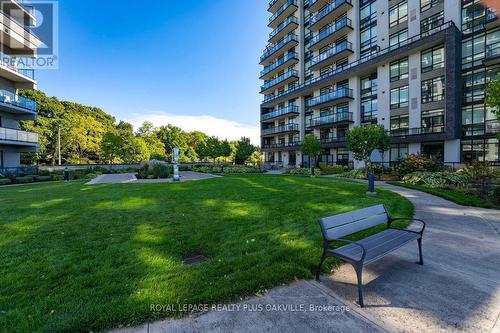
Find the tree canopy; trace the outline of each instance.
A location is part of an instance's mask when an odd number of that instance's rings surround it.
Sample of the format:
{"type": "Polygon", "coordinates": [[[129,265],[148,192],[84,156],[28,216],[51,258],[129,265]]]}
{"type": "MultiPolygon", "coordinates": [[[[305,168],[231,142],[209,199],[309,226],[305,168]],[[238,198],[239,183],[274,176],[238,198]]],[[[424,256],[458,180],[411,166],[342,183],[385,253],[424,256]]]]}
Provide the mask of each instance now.
{"type": "Polygon", "coordinates": [[[353,155],[356,160],[365,162],[366,169],[371,169],[371,155],[376,149],[382,153],[390,148],[391,142],[391,137],[382,125],[369,125],[367,126],[355,127],[347,132],[348,149],[352,151],[353,155]]]}

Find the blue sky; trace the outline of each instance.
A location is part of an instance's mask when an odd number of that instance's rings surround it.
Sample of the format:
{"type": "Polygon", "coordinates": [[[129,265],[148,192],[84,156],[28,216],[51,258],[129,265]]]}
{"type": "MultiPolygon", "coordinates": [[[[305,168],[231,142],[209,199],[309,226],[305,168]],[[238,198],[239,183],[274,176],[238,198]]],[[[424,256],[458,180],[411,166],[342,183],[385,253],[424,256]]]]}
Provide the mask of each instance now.
{"type": "Polygon", "coordinates": [[[261,67],[257,64],[270,31],[266,26],[269,15],[266,11],[267,0],[152,0],[148,1],[92,0],[60,0],[59,5],[59,55],[60,62],[58,70],[41,70],[36,73],[39,89],[58,98],[100,107],[117,118],[130,121],[136,125],[143,120],[150,120],[159,125],[170,122],[189,130],[200,129],[215,135],[232,138],[244,134],[258,141],[259,104],[262,98],[258,93],[261,82],[258,78],[261,67]]]}

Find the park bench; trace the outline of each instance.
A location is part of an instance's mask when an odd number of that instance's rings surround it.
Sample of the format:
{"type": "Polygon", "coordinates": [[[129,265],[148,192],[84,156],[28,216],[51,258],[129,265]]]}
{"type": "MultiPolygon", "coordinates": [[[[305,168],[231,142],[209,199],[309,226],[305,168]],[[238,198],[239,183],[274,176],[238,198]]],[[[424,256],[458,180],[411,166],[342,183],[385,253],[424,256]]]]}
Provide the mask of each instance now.
{"type": "Polygon", "coordinates": [[[340,258],[353,266],[357,275],[359,299],[359,305],[363,307],[362,271],[364,266],[374,262],[408,243],[417,239],[419,250],[419,264],[423,266],[422,247],[422,236],[426,225],[424,221],[418,219],[402,218],[390,218],[384,205],[375,206],[329,217],[320,220],[320,225],[324,240],[324,249],[316,275],[316,280],[319,280],[321,267],[326,257],[333,256],[340,258]],[[387,224],[387,229],[358,241],[352,241],[344,239],[344,237],[376,226],[382,224],[387,224]],[[420,231],[415,231],[396,228],[392,227],[392,223],[398,220],[412,220],[422,223],[422,227],[420,231]],[[338,242],[347,244],[337,248],[330,248],[331,243],[338,242]]]}

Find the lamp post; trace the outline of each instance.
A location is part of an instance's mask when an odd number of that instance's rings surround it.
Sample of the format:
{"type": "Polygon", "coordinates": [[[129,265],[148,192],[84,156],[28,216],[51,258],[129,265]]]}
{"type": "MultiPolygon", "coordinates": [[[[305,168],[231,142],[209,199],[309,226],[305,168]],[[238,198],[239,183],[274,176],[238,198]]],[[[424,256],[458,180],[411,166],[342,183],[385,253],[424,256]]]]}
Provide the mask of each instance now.
{"type": "Polygon", "coordinates": [[[179,156],[180,151],[178,147],[174,147],[173,150],[173,166],[174,172],[173,181],[176,182],[180,181],[179,168],[178,164],[179,156]]]}

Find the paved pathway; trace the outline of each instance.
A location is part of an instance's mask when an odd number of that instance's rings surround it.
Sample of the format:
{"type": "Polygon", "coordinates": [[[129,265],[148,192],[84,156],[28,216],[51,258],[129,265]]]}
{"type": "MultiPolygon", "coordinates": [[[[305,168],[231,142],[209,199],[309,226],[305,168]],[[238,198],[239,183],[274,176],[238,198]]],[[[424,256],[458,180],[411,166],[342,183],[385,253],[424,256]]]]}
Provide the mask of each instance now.
{"type": "MultiPolygon", "coordinates": [[[[125,173],[123,174],[108,174],[100,175],[86,184],[89,185],[111,183],[169,183],[173,182],[172,178],[164,179],[137,179],[134,173],[125,173]]],[[[181,182],[186,181],[199,180],[212,178],[219,177],[214,175],[194,172],[188,171],[183,171],[185,172],[180,172],[181,182]]]]}
{"type": "Polygon", "coordinates": [[[418,256],[417,244],[410,244],[376,263],[367,267],[364,278],[366,308],[361,309],[352,303],[357,299],[356,279],[352,266],[344,265],[332,275],[322,277],[322,284],[311,281],[301,281],[271,291],[263,297],[250,299],[240,304],[240,311],[215,311],[178,320],[168,320],[144,325],[140,327],[119,330],[115,332],[282,332],[362,332],[367,331],[444,332],[491,332],[500,333],[499,315],[500,311],[500,211],[460,206],[425,193],[384,184],[383,186],[408,198],[415,205],[416,217],[428,221],[428,227],[424,236],[424,253],[425,267],[415,264],[418,256]],[[291,306],[304,306],[307,310],[312,305],[348,306],[350,311],[307,311],[303,312],[285,311],[260,311],[250,312],[242,309],[244,304],[283,304],[291,306]]]}

